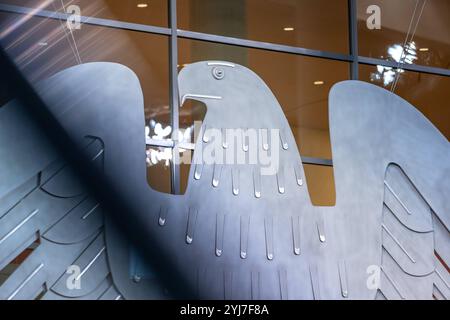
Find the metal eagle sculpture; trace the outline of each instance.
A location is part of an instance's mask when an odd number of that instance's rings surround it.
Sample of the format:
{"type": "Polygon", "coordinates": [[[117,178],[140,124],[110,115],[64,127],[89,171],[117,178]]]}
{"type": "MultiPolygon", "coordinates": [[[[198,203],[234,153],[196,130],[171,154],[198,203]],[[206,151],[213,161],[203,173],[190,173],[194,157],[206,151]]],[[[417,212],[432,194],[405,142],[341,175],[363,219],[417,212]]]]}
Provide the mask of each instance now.
{"type": "MultiPolygon", "coordinates": [[[[333,86],[329,98],[329,114],[337,204],[333,207],[313,207],[309,196],[301,158],[285,115],[270,89],[254,72],[238,64],[216,61],[203,61],[186,66],[179,74],[180,100],[194,99],[206,103],[207,111],[200,136],[197,140],[186,193],[182,195],[169,195],[152,190],[146,179],[144,102],[139,80],[130,69],[115,63],[87,63],[64,70],[38,85],[37,91],[52,113],[73,140],[105,175],[117,191],[133,204],[137,214],[132,217],[123,211],[123,220],[134,219],[151,235],[152,245],[168,257],[172,266],[200,298],[215,299],[426,299],[450,297],[450,276],[446,266],[450,260],[450,146],[448,140],[416,109],[403,99],[379,87],[358,81],[344,81],[333,86]],[[247,161],[252,151],[259,157],[265,154],[277,155],[276,171],[266,174],[262,163],[247,161]],[[215,134],[229,130],[244,133],[229,140],[229,136],[215,134]],[[204,158],[205,150],[213,150],[214,162],[204,158]],[[223,161],[226,152],[233,149],[232,161],[223,161]],[[249,130],[257,132],[251,144],[249,130]],[[244,161],[237,161],[237,154],[243,155],[244,161]]],[[[21,104],[13,100],[0,109],[0,270],[31,244],[39,240],[39,245],[0,287],[0,299],[33,299],[44,290],[43,299],[142,299],[163,298],[164,294],[151,279],[134,280],[130,273],[131,244],[105,211],[38,129],[21,104]],[[71,266],[80,266],[79,274],[72,280],[71,266]],[[71,286],[71,280],[78,281],[80,286],[71,286]]]]}

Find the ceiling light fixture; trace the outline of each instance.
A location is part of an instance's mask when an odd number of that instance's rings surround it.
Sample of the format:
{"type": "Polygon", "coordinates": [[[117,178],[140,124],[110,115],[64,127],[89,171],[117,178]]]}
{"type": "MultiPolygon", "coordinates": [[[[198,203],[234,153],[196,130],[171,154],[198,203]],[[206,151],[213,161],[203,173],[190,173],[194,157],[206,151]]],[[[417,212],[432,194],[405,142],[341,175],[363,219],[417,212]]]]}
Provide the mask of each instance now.
{"type": "Polygon", "coordinates": [[[429,48],[420,48],[419,51],[422,52],[428,52],[429,50],[429,48]]]}
{"type": "Polygon", "coordinates": [[[283,30],[286,31],[293,31],[296,30],[292,27],[284,27],[283,30]]]}
{"type": "Polygon", "coordinates": [[[316,86],[321,85],[322,85],[326,82],[320,80],[318,81],[314,81],[314,85],[318,85],[316,86]]]}
{"type": "Polygon", "coordinates": [[[147,8],[148,6],[149,5],[145,3],[144,3],[137,4],[137,7],[140,8],[147,8]]]}

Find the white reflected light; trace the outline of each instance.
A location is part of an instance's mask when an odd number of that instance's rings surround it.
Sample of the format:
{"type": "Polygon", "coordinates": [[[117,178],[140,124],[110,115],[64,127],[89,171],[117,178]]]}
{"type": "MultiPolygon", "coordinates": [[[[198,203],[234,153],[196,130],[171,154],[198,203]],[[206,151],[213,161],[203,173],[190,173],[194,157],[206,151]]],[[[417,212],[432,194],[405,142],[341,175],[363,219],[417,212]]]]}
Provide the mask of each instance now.
{"type": "Polygon", "coordinates": [[[152,166],[156,165],[161,162],[165,161],[165,166],[169,166],[172,159],[172,150],[168,148],[159,148],[157,149],[150,149],[146,151],[147,157],[146,161],[148,166],[152,166]]]}
{"type": "Polygon", "coordinates": [[[396,44],[392,46],[388,49],[388,53],[391,58],[396,62],[398,63],[400,62],[408,64],[413,64],[416,59],[417,61],[417,48],[414,40],[406,45],[404,49],[401,45],[396,44]]]}
{"type": "MultiPolygon", "coordinates": [[[[159,164],[160,162],[164,162],[165,166],[170,166],[170,162],[173,156],[171,148],[163,147],[153,147],[145,152],[147,156],[146,161],[148,166],[153,166],[159,164]]],[[[172,133],[172,127],[170,126],[163,127],[162,123],[159,123],[152,119],[149,121],[149,125],[145,127],[145,135],[146,141],[151,140],[169,140],[172,133]]],[[[191,143],[193,130],[193,126],[185,129],[180,129],[178,133],[178,143],[191,143]]],[[[183,153],[189,150],[187,150],[180,148],[178,152],[183,153]]]]}
{"type": "Polygon", "coordinates": [[[170,135],[172,132],[172,127],[170,126],[163,128],[162,124],[158,123],[157,122],[153,130],[155,134],[152,137],[152,139],[159,140],[168,139],[170,135]]]}
{"type": "MultiPolygon", "coordinates": [[[[388,54],[391,61],[398,63],[413,64],[416,59],[417,61],[417,49],[416,45],[414,41],[412,41],[403,48],[403,46],[396,44],[388,48],[388,54]]],[[[404,70],[399,68],[395,70],[393,67],[389,67],[377,65],[377,73],[371,73],[370,78],[371,81],[382,81],[385,87],[387,86],[395,81],[397,73],[398,74],[404,73],[404,70]]]]}

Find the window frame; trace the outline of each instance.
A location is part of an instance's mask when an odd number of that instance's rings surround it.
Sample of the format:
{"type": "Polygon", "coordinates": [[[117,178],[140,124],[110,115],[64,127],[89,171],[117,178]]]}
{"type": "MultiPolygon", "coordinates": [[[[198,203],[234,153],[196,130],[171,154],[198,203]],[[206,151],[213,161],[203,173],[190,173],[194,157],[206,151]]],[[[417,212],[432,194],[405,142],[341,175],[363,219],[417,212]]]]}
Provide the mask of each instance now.
{"type": "MultiPolygon", "coordinates": [[[[178,133],[179,125],[179,110],[180,104],[178,92],[178,38],[197,40],[240,47],[258,49],[333,60],[348,62],[350,66],[350,79],[359,80],[359,64],[375,66],[379,65],[399,69],[450,77],[450,69],[402,63],[395,63],[380,59],[363,56],[359,56],[358,49],[358,35],[357,0],[348,0],[348,17],[349,53],[345,54],[299,47],[257,41],[178,29],[177,16],[177,0],[168,0],[169,27],[163,27],[125,22],[113,20],[82,16],[81,23],[86,24],[169,36],[169,90],[172,132],[173,132],[171,139],[164,141],[153,140],[148,142],[148,147],[167,147],[172,148],[171,175],[171,190],[173,194],[180,194],[181,187],[180,174],[178,133]]],[[[67,19],[70,14],[45,10],[38,10],[26,7],[12,5],[0,4],[0,12],[5,12],[57,19],[67,19]]],[[[302,157],[303,163],[312,165],[333,166],[332,159],[302,157]]]]}

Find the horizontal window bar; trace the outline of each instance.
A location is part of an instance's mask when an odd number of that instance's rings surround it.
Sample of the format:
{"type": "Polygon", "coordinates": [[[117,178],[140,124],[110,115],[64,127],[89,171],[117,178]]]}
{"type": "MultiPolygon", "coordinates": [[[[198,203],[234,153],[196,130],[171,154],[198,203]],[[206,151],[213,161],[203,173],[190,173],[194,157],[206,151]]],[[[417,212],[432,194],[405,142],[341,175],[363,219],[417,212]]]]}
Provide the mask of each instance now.
{"type": "Polygon", "coordinates": [[[147,138],[146,141],[146,145],[148,146],[159,147],[170,148],[174,148],[175,144],[176,143],[172,140],[168,139],[163,140],[159,140],[147,138]]]}
{"type": "MultiPolygon", "coordinates": [[[[91,25],[108,27],[127,30],[144,32],[149,33],[167,35],[171,34],[170,28],[159,27],[119,21],[114,20],[91,17],[81,16],[79,21],[83,24],[87,24],[91,25]]],[[[19,14],[29,15],[46,18],[60,20],[66,20],[72,15],[65,13],[46,10],[39,10],[31,8],[19,6],[12,5],[0,4],[0,11],[19,14]]]]}
{"type": "MultiPolygon", "coordinates": [[[[344,61],[348,62],[352,61],[352,57],[348,55],[329,52],[276,44],[223,36],[181,30],[177,30],[178,37],[197,40],[233,45],[250,48],[261,49],[295,54],[314,57],[330,59],[344,61]]],[[[98,18],[81,16],[81,23],[129,30],[166,35],[171,35],[171,29],[167,28],[138,24],[98,18]]],[[[47,10],[38,10],[26,7],[11,5],[0,4],[0,11],[37,16],[53,19],[61,19],[65,20],[71,16],[69,14],[56,12],[47,10]]]]}
{"type": "Polygon", "coordinates": [[[418,72],[432,74],[444,76],[450,76],[450,70],[448,69],[434,67],[412,64],[404,64],[406,63],[399,64],[396,62],[373,58],[365,57],[360,56],[358,59],[360,64],[373,65],[380,65],[390,67],[403,69],[404,70],[418,72]]]}
{"type": "MultiPolygon", "coordinates": [[[[351,55],[342,54],[330,52],[283,45],[244,39],[202,33],[183,30],[177,30],[178,37],[183,38],[225,44],[250,48],[281,52],[327,59],[349,62],[355,61],[351,55]]],[[[113,20],[81,16],[81,22],[87,24],[135,31],[165,35],[171,35],[171,29],[167,28],[133,23],[124,22],[113,20]]],[[[450,76],[450,70],[442,68],[407,64],[401,64],[398,66],[398,63],[374,58],[359,56],[357,61],[362,64],[373,65],[379,65],[397,68],[397,67],[406,70],[444,76],[450,76]]],[[[67,19],[70,15],[65,13],[61,13],[45,10],[38,10],[26,7],[12,5],[0,4],[0,11],[44,17],[54,19],[67,19]]]]}
{"type": "Polygon", "coordinates": [[[333,161],[329,159],[316,158],[308,157],[301,157],[303,165],[304,164],[316,165],[325,166],[333,166],[333,161]]]}
{"type": "Polygon", "coordinates": [[[177,30],[178,37],[183,38],[231,45],[249,48],[260,49],[294,54],[329,59],[350,62],[353,58],[349,55],[317,50],[271,43],[244,39],[224,36],[181,30],[177,30]]]}

